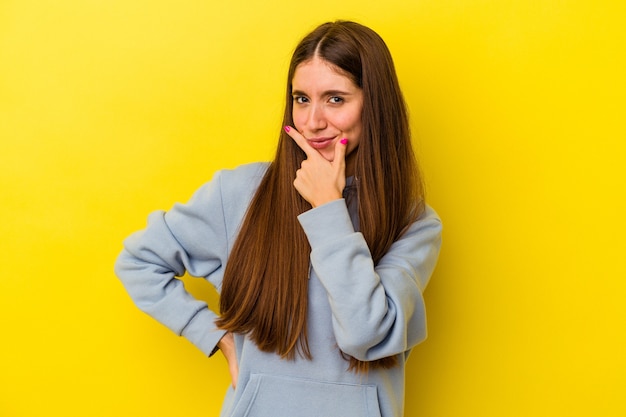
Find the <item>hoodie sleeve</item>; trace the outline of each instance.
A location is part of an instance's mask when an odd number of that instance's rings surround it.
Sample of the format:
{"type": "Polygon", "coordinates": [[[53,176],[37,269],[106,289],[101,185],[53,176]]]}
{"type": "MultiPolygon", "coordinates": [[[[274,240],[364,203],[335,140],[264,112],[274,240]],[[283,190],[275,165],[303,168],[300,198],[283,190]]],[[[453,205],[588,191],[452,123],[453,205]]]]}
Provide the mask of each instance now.
{"type": "Polygon", "coordinates": [[[441,243],[441,221],[429,206],[422,215],[390,248],[375,267],[368,246],[362,234],[354,231],[344,199],[339,199],[305,212],[298,217],[312,247],[311,258],[312,267],[326,290],[332,312],[333,330],[339,347],[343,352],[363,361],[369,361],[395,355],[408,350],[426,338],[426,319],[424,302],[422,294],[436,265],[441,243]]]}
{"type": "Polygon", "coordinates": [[[217,173],[214,179],[199,189],[187,204],[177,204],[168,212],[159,211],[150,214],[146,228],[133,234],[125,240],[124,247],[115,264],[115,272],[138,307],[177,334],[188,339],[207,355],[211,355],[224,332],[213,325],[217,315],[210,310],[205,302],[195,299],[185,289],[182,281],[176,278],[187,272],[192,276],[205,277],[215,285],[219,287],[228,250],[228,241],[221,192],[221,173],[217,173]]]}

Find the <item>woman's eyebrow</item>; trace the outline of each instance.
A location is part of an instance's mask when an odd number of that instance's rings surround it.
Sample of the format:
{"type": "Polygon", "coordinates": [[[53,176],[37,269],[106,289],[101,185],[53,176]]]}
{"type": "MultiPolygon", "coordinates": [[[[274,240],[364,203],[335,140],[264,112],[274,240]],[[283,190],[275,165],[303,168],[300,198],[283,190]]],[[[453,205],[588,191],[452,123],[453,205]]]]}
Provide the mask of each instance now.
{"type": "MultiPolygon", "coordinates": [[[[323,92],[322,92],[321,96],[322,96],[345,95],[343,96],[351,95],[352,93],[342,90],[328,90],[323,92]]],[[[291,95],[298,96],[308,96],[308,94],[303,91],[299,90],[293,90],[291,95]]]]}

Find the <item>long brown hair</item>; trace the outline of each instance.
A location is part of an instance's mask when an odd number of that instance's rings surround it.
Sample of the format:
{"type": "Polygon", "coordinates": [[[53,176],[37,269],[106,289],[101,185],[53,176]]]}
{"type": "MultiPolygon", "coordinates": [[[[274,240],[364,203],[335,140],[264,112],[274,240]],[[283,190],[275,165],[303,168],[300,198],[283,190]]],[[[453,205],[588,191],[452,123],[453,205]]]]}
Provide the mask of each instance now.
{"type": "MultiPolygon", "coordinates": [[[[320,25],[300,42],[294,51],[288,73],[283,126],[293,126],[292,80],[298,65],[318,56],[343,71],[363,91],[362,134],[356,153],[355,174],[357,186],[360,228],[376,264],[424,208],[421,178],[412,147],[406,106],[400,89],[391,55],[382,38],[369,28],[353,22],[338,21],[320,25]]],[[[292,360],[297,352],[310,359],[306,323],[310,248],[307,238],[297,220],[298,215],[311,208],[310,204],[300,196],[293,186],[295,175],[305,157],[304,152],[281,130],[276,154],[251,202],[225,269],[220,298],[221,317],[217,322],[218,327],[232,332],[245,333],[264,351],[273,352],[292,360]]],[[[365,373],[370,367],[392,368],[397,362],[396,356],[368,362],[349,357],[350,369],[365,373]]]]}

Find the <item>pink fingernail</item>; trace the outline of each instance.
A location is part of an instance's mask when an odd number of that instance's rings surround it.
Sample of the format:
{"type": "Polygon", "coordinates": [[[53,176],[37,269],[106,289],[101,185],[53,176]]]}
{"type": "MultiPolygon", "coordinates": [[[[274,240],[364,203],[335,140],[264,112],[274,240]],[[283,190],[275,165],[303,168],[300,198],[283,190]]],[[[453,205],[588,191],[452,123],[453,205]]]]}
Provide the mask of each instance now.
{"type": "Polygon", "coordinates": [[[340,140],[340,143],[344,145],[346,145],[348,142],[347,138],[344,138],[340,140]]]}
{"type": "Polygon", "coordinates": [[[285,126],[284,129],[286,132],[290,132],[290,127],[289,126],[285,126]]]}

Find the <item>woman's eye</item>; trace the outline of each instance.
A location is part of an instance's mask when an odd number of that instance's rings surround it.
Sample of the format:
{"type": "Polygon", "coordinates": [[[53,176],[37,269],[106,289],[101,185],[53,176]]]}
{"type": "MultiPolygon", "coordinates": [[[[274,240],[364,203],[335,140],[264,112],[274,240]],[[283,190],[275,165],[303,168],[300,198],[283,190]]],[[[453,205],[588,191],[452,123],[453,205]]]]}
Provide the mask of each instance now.
{"type": "Polygon", "coordinates": [[[301,104],[306,103],[308,101],[306,97],[300,96],[294,96],[294,100],[296,103],[301,104]]]}
{"type": "Polygon", "coordinates": [[[336,104],[343,102],[343,98],[335,96],[333,97],[331,97],[330,100],[331,103],[336,104]]]}

